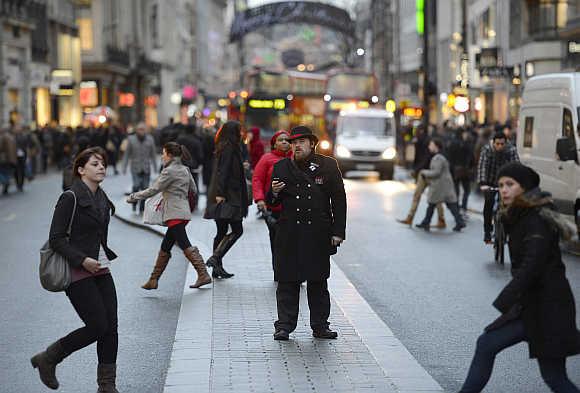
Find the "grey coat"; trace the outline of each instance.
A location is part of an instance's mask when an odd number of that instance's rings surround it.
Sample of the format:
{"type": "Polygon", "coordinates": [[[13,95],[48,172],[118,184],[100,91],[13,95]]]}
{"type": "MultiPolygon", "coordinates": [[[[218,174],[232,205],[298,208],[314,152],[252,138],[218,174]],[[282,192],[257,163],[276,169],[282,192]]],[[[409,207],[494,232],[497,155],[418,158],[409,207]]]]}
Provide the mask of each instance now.
{"type": "Polygon", "coordinates": [[[420,172],[429,182],[428,201],[431,204],[435,204],[444,202],[449,203],[453,203],[457,202],[457,197],[455,192],[454,183],[450,172],[449,163],[445,157],[442,154],[438,153],[432,158],[430,165],[430,169],[425,169],[420,172]]]}
{"type": "Polygon", "coordinates": [[[127,148],[124,154],[123,167],[123,172],[126,172],[130,160],[131,164],[131,173],[135,174],[144,173],[151,173],[150,170],[152,166],[155,171],[157,167],[156,162],[156,152],[154,140],[151,135],[145,135],[144,140],[139,140],[138,136],[135,134],[128,137],[128,141],[127,148]]]}
{"type": "Polygon", "coordinates": [[[171,160],[164,168],[161,173],[152,186],[145,190],[131,194],[127,200],[131,202],[149,198],[161,192],[163,193],[163,222],[170,220],[175,219],[191,220],[191,213],[188,196],[190,191],[197,194],[197,189],[194,181],[188,168],[182,164],[181,159],[176,157],[171,160]]]}

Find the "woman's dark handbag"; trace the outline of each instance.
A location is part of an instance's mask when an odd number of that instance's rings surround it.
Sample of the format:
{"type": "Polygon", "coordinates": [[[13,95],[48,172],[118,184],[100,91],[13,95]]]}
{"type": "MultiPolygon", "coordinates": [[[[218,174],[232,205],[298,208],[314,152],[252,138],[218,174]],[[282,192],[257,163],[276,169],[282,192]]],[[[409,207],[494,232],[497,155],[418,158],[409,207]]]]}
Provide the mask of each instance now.
{"type": "MultiPolygon", "coordinates": [[[[40,250],[40,257],[39,276],[42,287],[48,291],[55,292],[63,291],[67,289],[71,282],[71,273],[68,261],[61,255],[55,252],[50,246],[49,241],[46,241],[40,250]]],[[[73,191],[66,191],[72,193],[74,198],[74,205],[70,221],[67,230],[67,235],[70,240],[72,225],[75,215],[77,202],[76,197],[73,191]]]]}
{"type": "Polygon", "coordinates": [[[218,203],[209,205],[205,210],[204,219],[225,220],[237,220],[241,219],[241,208],[232,205],[226,201],[218,203]]]}

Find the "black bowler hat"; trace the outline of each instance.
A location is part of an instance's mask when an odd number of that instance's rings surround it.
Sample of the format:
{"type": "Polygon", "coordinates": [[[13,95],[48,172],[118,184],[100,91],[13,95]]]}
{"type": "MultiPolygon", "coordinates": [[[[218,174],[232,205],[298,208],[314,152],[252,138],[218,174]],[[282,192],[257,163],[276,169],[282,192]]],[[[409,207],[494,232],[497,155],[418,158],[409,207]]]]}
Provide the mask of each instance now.
{"type": "Polygon", "coordinates": [[[288,139],[290,141],[301,138],[308,138],[316,144],[317,142],[318,144],[318,139],[316,135],[314,135],[312,131],[309,127],[305,126],[299,126],[292,128],[288,139]]]}

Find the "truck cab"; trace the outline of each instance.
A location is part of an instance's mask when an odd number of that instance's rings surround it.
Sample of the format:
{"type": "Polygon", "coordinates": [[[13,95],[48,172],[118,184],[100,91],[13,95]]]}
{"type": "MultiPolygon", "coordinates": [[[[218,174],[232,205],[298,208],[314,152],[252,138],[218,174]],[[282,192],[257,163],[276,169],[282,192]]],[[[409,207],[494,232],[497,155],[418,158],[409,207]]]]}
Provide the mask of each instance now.
{"type": "Polygon", "coordinates": [[[396,127],[393,113],[378,109],[355,109],[340,112],[337,120],[336,137],[334,148],[334,155],[343,174],[350,170],[377,171],[382,180],[392,180],[393,178],[396,155],[396,127]]]}
{"type": "Polygon", "coordinates": [[[574,217],[580,234],[580,164],[579,160],[580,136],[580,72],[573,73],[560,73],[543,75],[531,78],[527,83],[523,95],[523,102],[520,113],[517,146],[522,163],[535,169],[541,177],[541,187],[552,194],[555,203],[561,212],[574,217]]]}

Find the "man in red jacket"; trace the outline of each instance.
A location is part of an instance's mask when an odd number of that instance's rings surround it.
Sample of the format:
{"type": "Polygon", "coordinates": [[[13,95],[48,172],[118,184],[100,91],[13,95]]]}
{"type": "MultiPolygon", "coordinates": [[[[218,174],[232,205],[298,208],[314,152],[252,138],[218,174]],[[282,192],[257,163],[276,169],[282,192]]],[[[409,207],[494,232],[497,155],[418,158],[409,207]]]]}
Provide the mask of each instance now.
{"type": "Polygon", "coordinates": [[[290,144],[288,140],[289,134],[286,130],[280,130],[274,134],[271,140],[271,152],[263,155],[257,163],[254,169],[252,180],[253,198],[256,203],[258,208],[264,215],[269,232],[272,255],[272,267],[274,257],[273,244],[275,236],[276,227],[275,222],[279,219],[281,206],[268,206],[265,202],[265,197],[271,186],[272,178],[271,180],[274,164],[278,161],[291,155],[290,144]]]}

